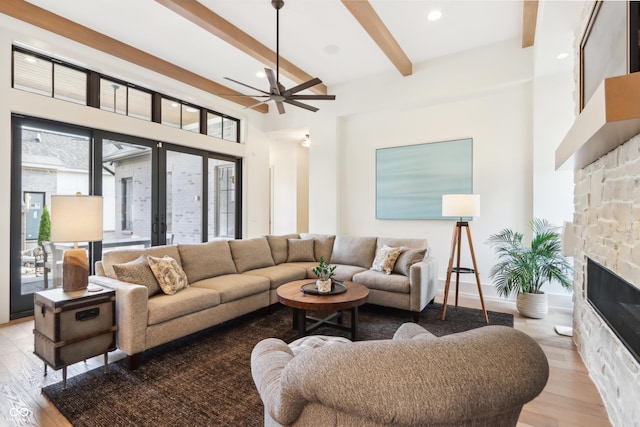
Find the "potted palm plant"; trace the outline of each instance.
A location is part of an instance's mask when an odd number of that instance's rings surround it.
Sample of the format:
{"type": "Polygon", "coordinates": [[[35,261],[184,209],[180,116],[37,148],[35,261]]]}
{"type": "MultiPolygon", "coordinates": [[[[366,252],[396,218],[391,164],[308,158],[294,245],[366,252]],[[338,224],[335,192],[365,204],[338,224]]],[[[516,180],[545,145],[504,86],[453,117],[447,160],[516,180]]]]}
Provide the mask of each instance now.
{"type": "Polygon", "coordinates": [[[560,235],[555,227],[546,220],[534,219],[530,224],[533,235],[530,247],[526,247],[523,243],[523,235],[510,229],[504,229],[498,233],[490,236],[487,243],[493,248],[498,257],[498,263],[490,270],[490,276],[493,280],[497,291],[500,296],[507,297],[512,294],[517,294],[517,309],[522,315],[533,318],[543,318],[548,310],[547,296],[541,289],[543,285],[549,282],[556,282],[569,291],[572,287],[571,276],[572,267],[567,258],[562,255],[560,235]]]}
{"type": "Polygon", "coordinates": [[[332,287],[332,278],[335,274],[336,266],[332,266],[325,262],[324,258],[322,255],[320,259],[319,265],[313,268],[312,270],[317,277],[316,286],[319,293],[327,293],[331,291],[332,287]]]}

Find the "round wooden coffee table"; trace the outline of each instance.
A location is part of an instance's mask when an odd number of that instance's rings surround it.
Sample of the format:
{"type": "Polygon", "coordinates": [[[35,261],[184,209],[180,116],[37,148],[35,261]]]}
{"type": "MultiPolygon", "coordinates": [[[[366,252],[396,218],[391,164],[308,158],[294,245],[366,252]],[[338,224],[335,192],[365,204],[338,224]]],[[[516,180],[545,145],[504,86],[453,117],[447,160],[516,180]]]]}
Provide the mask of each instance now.
{"type": "Polygon", "coordinates": [[[293,308],[293,327],[297,329],[300,336],[306,335],[324,325],[328,325],[332,327],[351,332],[351,340],[355,342],[357,338],[358,324],[358,306],[362,305],[367,302],[369,291],[365,286],[349,281],[342,282],[348,290],[344,293],[332,295],[315,295],[302,292],[301,286],[310,283],[315,283],[314,278],[290,282],[282,285],[277,289],[278,301],[285,305],[293,308]],[[306,311],[330,311],[336,312],[323,319],[307,316],[306,311]],[[342,311],[348,309],[351,313],[351,326],[342,325],[342,311]],[[306,326],[308,320],[316,322],[310,326],[306,326]]]}

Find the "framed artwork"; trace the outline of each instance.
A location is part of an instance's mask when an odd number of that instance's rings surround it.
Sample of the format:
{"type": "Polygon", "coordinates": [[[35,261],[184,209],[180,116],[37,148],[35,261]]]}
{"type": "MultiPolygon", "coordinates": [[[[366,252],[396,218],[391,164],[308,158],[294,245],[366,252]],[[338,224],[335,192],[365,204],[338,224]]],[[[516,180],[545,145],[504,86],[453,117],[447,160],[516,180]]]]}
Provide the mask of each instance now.
{"type": "Polygon", "coordinates": [[[473,155],[472,138],[377,149],[376,154],[376,219],[442,219],[442,194],[473,194],[473,155]]]}

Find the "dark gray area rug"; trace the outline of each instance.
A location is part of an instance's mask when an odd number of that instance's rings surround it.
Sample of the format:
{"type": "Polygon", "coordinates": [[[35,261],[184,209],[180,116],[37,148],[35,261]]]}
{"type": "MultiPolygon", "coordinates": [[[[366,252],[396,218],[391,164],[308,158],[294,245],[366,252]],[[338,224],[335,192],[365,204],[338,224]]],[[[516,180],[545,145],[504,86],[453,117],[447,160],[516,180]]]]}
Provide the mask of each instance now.
{"type": "MultiPolygon", "coordinates": [[[[43,388],[43,392],[73,426],[261,426],[263,422],[263,406],[252,380],[250,368],[250,355],[254,346],[263,338],[276,337],[289,342],[296,338],[290,309],[276,304],[274,313],[266,315],[257,312],[155,348],[143,353],[140,369],[129,371],[124,360],[109,364],[107,375],[101,367],[68,379],[67,390],[62,390],[62,382],[43,388]]],[[[447,320],[441,321],[441,304],[432,304],[423,311],[420,324],[436,335],[440,336],[484,326],[482,312],[476,309],[447,307],[447,320]]],[[[405,311],[366,305],[359,310],[359,340],[389,339],[402,323],[411,321],[411,314],[405,311]]],[[[490,324],[513,326],[513,315],[488,311],[490,324]]],[[[346,332],[324,327],[313,333],[319,334],[348,336],[346,332]]]]}

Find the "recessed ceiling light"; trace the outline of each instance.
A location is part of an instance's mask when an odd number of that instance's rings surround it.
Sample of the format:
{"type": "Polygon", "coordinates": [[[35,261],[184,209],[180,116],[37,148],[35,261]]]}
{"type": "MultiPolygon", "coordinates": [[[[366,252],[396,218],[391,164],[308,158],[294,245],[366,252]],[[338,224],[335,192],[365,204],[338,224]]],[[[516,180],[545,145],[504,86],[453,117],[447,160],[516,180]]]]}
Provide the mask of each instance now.
{"type": "Polygon", "coordinates": [[[262,78],[266,77],[266,75],[264,71],[259,71],[255,73],[258,78],[262,78]]]}
{"type": "Polygon", "coordinates": [[[171,107],[176,108],[180,105],[179,104],[175,102],[173,102],[172,104],[171,102],[171,107]]]}
{"type": "Polygon", "coordinates": [[[566,59],[569,55],[568,53],[564,52],[557,54],[557,59],[559,60],[566,59]]]}
{"type": "Polygon", "coordinates": [[[439,20],[442,16],[442,12],[438,10],[433,10],[427,15],[427,19],[430,21],[434,21],[439,20]]]}

